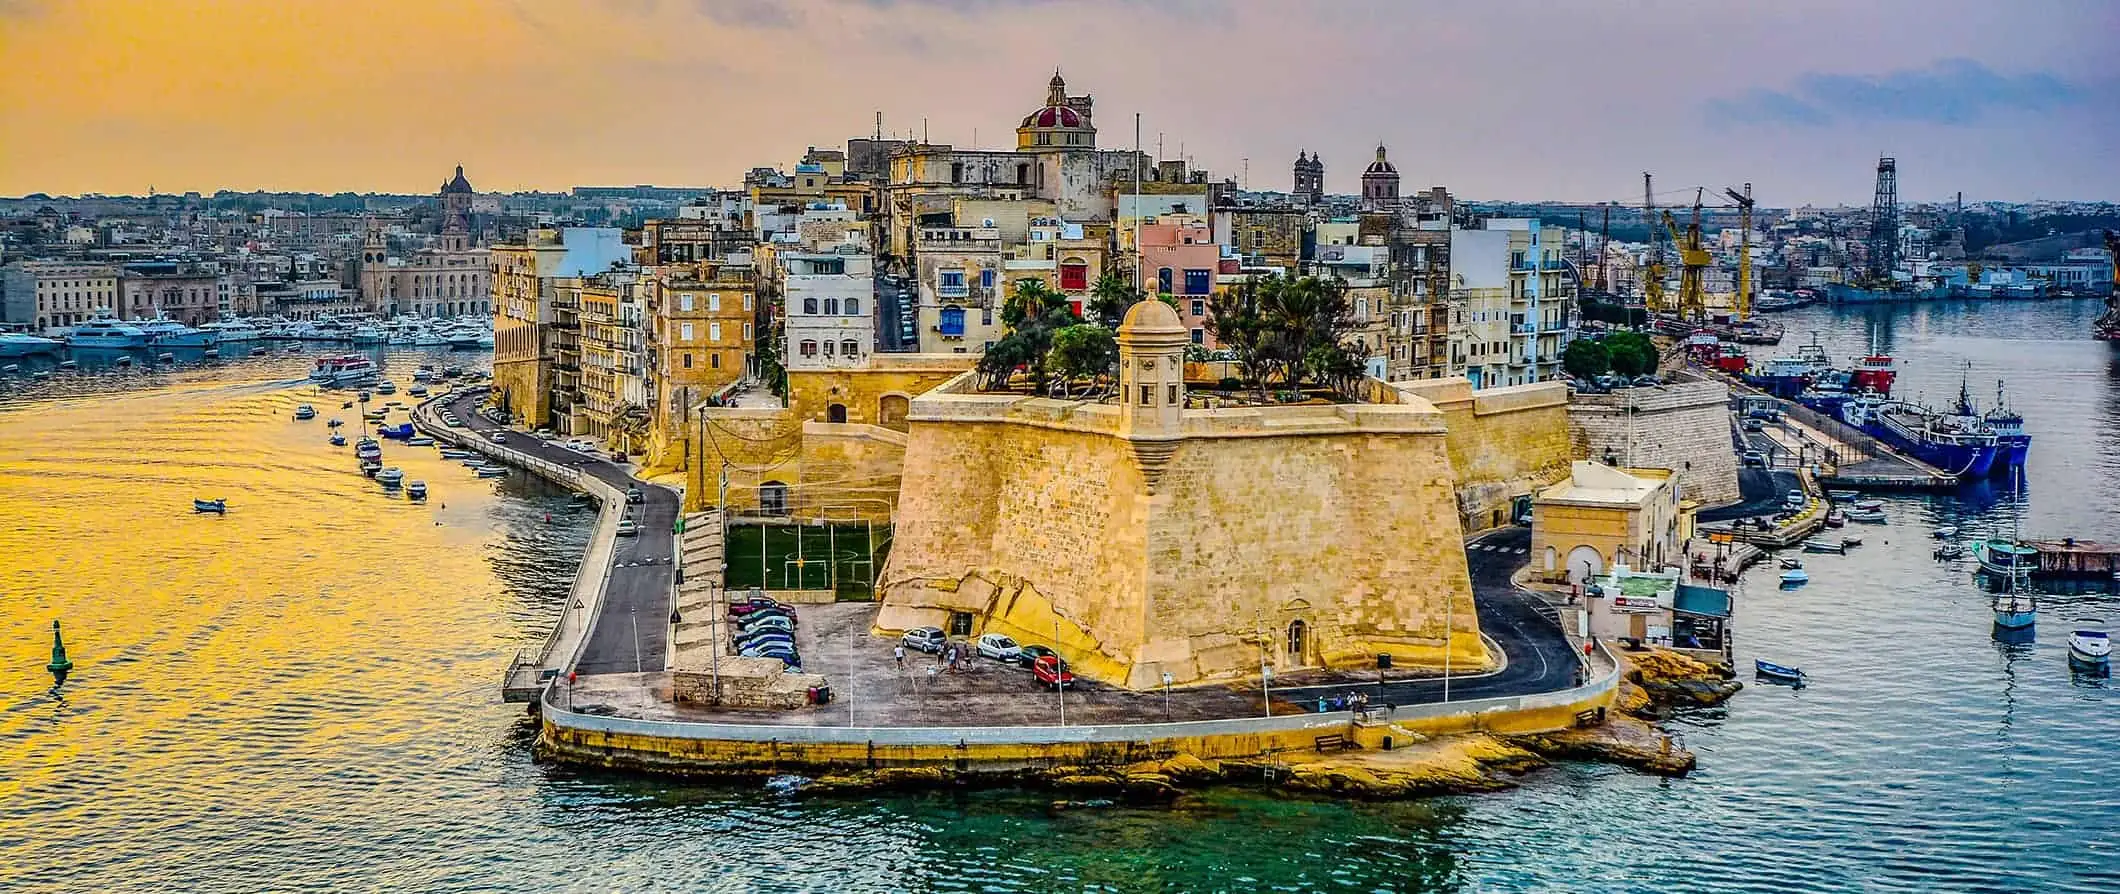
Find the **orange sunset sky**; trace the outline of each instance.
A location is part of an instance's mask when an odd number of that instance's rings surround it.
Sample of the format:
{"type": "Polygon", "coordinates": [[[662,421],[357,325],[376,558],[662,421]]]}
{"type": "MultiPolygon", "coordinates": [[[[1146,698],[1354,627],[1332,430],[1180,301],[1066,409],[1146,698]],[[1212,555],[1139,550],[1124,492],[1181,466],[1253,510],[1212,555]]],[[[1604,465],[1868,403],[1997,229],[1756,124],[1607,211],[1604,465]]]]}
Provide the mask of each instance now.
{"type": "Polygon", "coordinates": [[[1133,113],[1142,113],[1148,146],[1179,154],[1257,188],[1287,188],[1288,164],[1300,148],[1323,153],[1330,189],[1348,191],[1379,139],[1389,144],[1410,188],[1439,182],[1473,198],[1629,199],[1646,169],[1672,185],[1756,183],[1766,204],[1865,202],[1875,156],[1897,154],[1907,198],[2120,198],[2113,147],[2120,130],[2119,3],[1787,0],[1773,4],[1350,1],[1328,4],[1234,0],[551,0],[225,0],[0,0],[0,195],[248,189],[429,192],[460,162],[481,190],[560,189],[579,184],[728,185],[753,165],[790,164],[805,148],[868,133],[879,110],[889,131],[960,144],[1001,145],[1058,66],[1074,91],[1095,94],[1103,146],[1131,145],[1133,113]]]}

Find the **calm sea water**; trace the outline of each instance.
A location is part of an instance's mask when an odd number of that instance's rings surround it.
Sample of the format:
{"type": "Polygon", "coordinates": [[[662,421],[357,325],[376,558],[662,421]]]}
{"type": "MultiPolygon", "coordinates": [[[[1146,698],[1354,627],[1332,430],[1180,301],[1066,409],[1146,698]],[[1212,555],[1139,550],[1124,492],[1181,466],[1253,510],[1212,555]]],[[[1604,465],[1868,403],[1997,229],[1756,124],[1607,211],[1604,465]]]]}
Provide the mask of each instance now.
{"type": "MultiPolygon", "coordinates": [[[[1949,305],[1843,315],[1819,308],[1785,316],[1794,333],[1816,328],[1837,356],[1856,353],[1872,328],[1905,365],[1904,387],[1938,399],[1953,393],[1966,358],[1984,402],[2002,375],[2037,439],[2023,503],[2001,489],[1889,499],[1890,525],[1862,529],[1870,543],[1846,557],[1812,557],[1810,586],[1784,593],[1758,570],[1739,605],[1739,654],[1804,666],[1816,682],[1804,691],[1753,685],[1726,706],[1675,722],[1702,765],[1688,780],[1661,780],[1594,764],[1557,766],[1500,795],[1355,806],[1217,790],[1175,809],[1051,813],[1037,795],[993,793],[816,801],[537,765],[521,710],[497,703],[494,684],[511,651],[535,641],[558,609],[591,518],[561,495],[515,479],[497,486],[405,447],[389,458],[436,489],[425,507],[387,496],[354,474],[350,457],[325,445],[322,425],[287,418],[308,395],[299,358],[234,361],[212,370],[129,370],[12,386],[0,407],[0,786],[0,890],[604,890],[2095,891],[2120,885],[2120,697],[2104,682],[2071,676],[2061,654],[2068,624],[2085,616],[2120,624],[2120,598],[2101,593],[2048,595],[2034,646],[2001,648],[1989,641],[1985,600],[1961,568],[1928,559],[1934,525],[2005,533],[2019,514],[2026,534],[2120,538],[2120,350],[2083,339],[2094,305],[1949,305]],[[77,673],[56,698],[43,671],[51,618],[64,619],[77,673]],[[228,517],[193,517],[191,496],[228,496],[228,517]]],[[[385,358],[403,385],[419,355],[391,353],[385,358]]]]}

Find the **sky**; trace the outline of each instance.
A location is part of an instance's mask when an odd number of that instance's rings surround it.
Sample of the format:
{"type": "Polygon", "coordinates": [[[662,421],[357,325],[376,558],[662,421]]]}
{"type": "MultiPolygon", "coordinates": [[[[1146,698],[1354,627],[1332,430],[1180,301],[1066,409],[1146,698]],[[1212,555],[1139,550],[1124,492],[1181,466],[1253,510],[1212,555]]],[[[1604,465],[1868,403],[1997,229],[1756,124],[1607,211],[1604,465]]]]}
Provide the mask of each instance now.
{"type": "Polygon", "coordinates": [[[1137,112],[1145,145],[1258,189],[1287,189],[1298,150],[1322,154],[1329,191],[1350,192],[1381,141],[1411,190],[1442,184],[1464,199],[1640,201],[1642,171],[1655,172],[1660,204],[1690,198],[1690,188],[1753,184],[1762,206],[1868,204],[1877,156],[1897,156],[1903,200],[2120,200],[2120,1],[1837,0],[1584,2],[1573,0],[620,0],[0,0],[0,195],[265,190],[433,192],[460,163],[480,191],[559,190],[576,185],[735,185],[749,167],[792,164],[805,150],[884,130],[964,146],[1011,147],[1015,123],[1042,102],[1046,81],[1057,68],[1073,92],[1094,94],[1100,146],[1131,147],[1137,112]]]}

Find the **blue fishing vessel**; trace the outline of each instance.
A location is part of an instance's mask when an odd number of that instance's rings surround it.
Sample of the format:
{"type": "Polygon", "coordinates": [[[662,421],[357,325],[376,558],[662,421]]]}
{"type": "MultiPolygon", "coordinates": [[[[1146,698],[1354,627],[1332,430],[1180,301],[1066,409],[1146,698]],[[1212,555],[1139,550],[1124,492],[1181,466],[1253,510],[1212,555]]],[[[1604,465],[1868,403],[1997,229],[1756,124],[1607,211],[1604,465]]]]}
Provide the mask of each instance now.
{"type": "Polygon", "coordinates": [[[1993,468],[1999,449],[1997,436],[1981,417],[1962,404],[1957,412],[1943,414],[1918,404],[1866,395],[1851,399],[1841,405],[1842,419],[1895,448],[1959,480],[1985,478],[1993,468]]]}
{"type": "Polygon", "coordinates": [[[227,507],[225,499],[208,500],[195,498],[193,508],[197,513],[208,513],[225,514],[227,507]]]}
{"type": "Polygon", "coordinates": [[[1762,660],[1755,659],[1755,672],[1758,677],[1773,681],[1792,683],[1800,685],[1806,681],[1806,676],[1802,670],[1794,667],[1784,666],[1762,660]]]}

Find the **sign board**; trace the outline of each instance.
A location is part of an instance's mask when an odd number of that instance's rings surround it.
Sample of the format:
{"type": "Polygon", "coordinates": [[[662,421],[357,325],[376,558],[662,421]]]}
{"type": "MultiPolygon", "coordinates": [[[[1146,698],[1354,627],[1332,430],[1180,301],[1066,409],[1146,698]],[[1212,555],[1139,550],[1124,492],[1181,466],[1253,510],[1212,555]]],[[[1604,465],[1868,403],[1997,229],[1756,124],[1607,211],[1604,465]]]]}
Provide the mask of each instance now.
{"type": "Polygon", "coordinates": [[[1710,531],[1708,537],[1710,543],[1725,544],[1734,542],[1734,536],[1731,532],[1723,531],[1710,531]]]}
{"type": "Polygon", "coordinates": [[[1632,597],[1619,596],[1612,599],[1613,608],[1617,611],[1631,613],[1641,613],[1658,611],[1661,607],[1653,597],[1647,599],[1632,597]]]}

